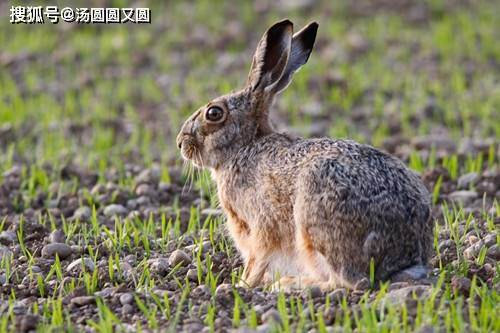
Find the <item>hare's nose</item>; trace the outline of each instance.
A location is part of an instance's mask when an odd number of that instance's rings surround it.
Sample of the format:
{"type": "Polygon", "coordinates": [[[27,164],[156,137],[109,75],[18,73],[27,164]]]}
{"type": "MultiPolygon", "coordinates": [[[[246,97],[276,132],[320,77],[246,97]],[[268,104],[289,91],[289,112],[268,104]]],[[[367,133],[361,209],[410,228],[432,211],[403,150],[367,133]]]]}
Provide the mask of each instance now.
{"type": "Polygon", "coordinates": [[[183,133],[181,133],[177,136],[176,141],[176,142],[178,149],[181,149],[182,145],[183,137],[184,136],[183,133]]]}

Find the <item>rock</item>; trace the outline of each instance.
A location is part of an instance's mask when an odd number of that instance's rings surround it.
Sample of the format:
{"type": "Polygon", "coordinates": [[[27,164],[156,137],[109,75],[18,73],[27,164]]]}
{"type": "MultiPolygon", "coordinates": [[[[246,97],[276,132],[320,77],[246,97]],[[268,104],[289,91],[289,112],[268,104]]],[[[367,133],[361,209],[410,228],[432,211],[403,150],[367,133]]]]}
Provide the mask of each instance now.
{"type": "Polygon", "coordinates": [[[473,184],[479,179],[479,175],[477,173],[473,172],[462,175],[458,178],[457,185],[458,189],[469,189],[471,185],[475,185],[473,184]]]}
{"type": "Polygon", "coordinates": [[[73,218],[78,220],[84,222],[90,221],[92,214],[90,207],[86,206],[82,206],[75,210],[74,215],[73,213],[73,218]]]}
{"type": "Polygon", "coordinates": [[[2,231],[0,234],[0,244],[5,245],[10,245],[18,242],[17,234],[13,231],[7,230],[6,231],[2,231]]]}
{"type": "Polygon", "coordinates": [[[156,258],[148,260],[149,266],[152,273],[162,276],[166,275],[169,269],[169,262],[164,258],[156,258]]]}
{"type": "Polygon", "coordinates": [[[196,269],[189,269],[187,273],[186,274],[187,279],[192,282],[197,282],[198,280],[198,273],[196,269]]]}
{"type": "Polygon", "coordinates": [[[411,282],[416,281],[427,278],[428,275],[430,270],[426,267],[422,265],[414,265],[395,274],[391,277],[391,281],[394,282],[411,282]]]}
{"type": "Polygon", "coordinates": [[[197,298],[210,295],[210,289],[207,285],[203,284],[194,288],[191,292],[192,296],[197,298]]]}
{"type": "Polygon", "coordinates": [[[136,178],[136,183],[158,183],[161,177],[161,171],[159,167],[158,166],[154,166],[149,169],[146,169],[139,173],[136,178]]]}
{"type": "Polygon", "coordinates": [[[122,293],[124,294],[120,295],[119,300],[122,305],[131,304],[133,302],[134,298],[132,294],[130,293],[122,293]]]}
{"type": "Polygon", "coordinates": [[[481,249],[484,245],[484,242],[481,240],[475,243],[464,250],[463,254],[466,259],[472,260],[476,258],[479,254],[481,250],[481,249]]]}
{"type": "Polygon", "coordinates": [[[386,302],[395,305],[401,305],[407,301],[413,299],[414,295],[418,299],[423,299],[429,296],[431,291],[431,286],[425,285],[412,285],[414,286],[403,287],[405,288],[396,289],[387,293],[383,300],[382,304],[386,302]]]}
{"type": "Polygon", "coordinates": [[[281,315],[280,314],[275,308],[269,310],[262,315],[262,322],[265,323],[271,323],[273,322],[278,324],[281,325],[282,323],[281,315]]]}
{"type": "Polygon", "coordinates": [[[225,296],[223,295],[231,294],[232,292],[232,285],[227,283],[222,283],[224,284],[221,284],[216,288],[215,293],[216,297],[225,296]]]}
{"type": "Polygon", "coordinates": [[[178,265],[183,266],[189,265],[191,263],[191,259],[188,254],[181,250],[177,250],[173,251],[168,260],[169,266],[174,267],[178,265]]]}
{"type": "Polygon", "coordinates": [[[140,184],[136,187],[135,192],[138,196],[145,196],[147,197],[152,195],[153,193],[154,195],[152,188],[147,184],[144,183],[140,184]]]}
{"type": "Polygon", "coordinates": [[[500,248],[498,244],[493,244],[487,251],[487,256],[495,260],[500,260],[500,248]]]}
{"type": "Polygon", "coordinates": [[[456,150],[456,142],[447,136],[443,135],[429,135],[425,136],[416,137],[411,140],[411,144],[417,149],[422,150],[422,149],[431,150],[433,146],[436,150],[452,152],[456,150]]]}
{"type": "Polygon", "coordinates": [[[49,242],[52,243],[65,243],[66,239],[66,237],[63,231],[59,230],[54,230],[49,236],[49,242]]]}
{"type": "Polygon", "coordinates": [[[347,295],[347,293],[346,289],[342,288],[338,288],[340,289],[336,289],[327,295],[329,297],[331,302],[338,303],[342,301],[347,295]]]}
{"type": "Polygon", "coordinates": [[[366,278],[364,278],[360,280],[355,284],[354,289],[356,291],[364,291],[369,289],[370,287],[370,281],[366,278]]]}
{"type": "Polygon", "coordinates": [[[473,202],[478,196],[477,192],[473,191],[465,190],[461,190],[459,191],[455,191],[449,194],[448,197],[451,201],[464,205],[464,206],[469,204],[473,202]]]}
{"type": "Polygon", "coordinates": [[[134,312],[134,309],[132,305],[130,304],[124,304],[121,311],[123,315],[128,315],[134,312]]]}
{"type": "Polygon", "coordinates": [[[13,255],[12,251],[8,248],[4,246],[0,246],[0,263],[4,257],[11,256],[13,255]]]}
{"type": "Polygon", "coordinates": [[[91,259],[89,258],[80,258],[75,260],[67,266],[66,270],[67,272],[71,272],[75,270],[80,270],[83,264],[86,270],[92,272],[95,270],[95,265],[91,259]]]}
{"type": "Polygon", "coordinates": [[[78,306],[82,306],[95,303],[95,297],[93,296],[76,296],[78,297],[73,297],[70,302],[78,306]]]}
{"type": "Polygon", "coordinates": [[[119,204],[112,204],[105,207],[103,213],[106,217],[121,216],[126,216],[126,215],[128,212],[128,210],[123,206],[119,204]]]}
{"type": "Polygon", "coordinates": [[[464,295],[468,295],[471,285],[471,280],[465,277],[455,276],[453,276],[451,280],[451,284],[452,288],[460,294],[464,295]]]}
{"type": "Polygon", "coordinates": [[[70,246],[64,243],[52,243],[45,245],[42,249],[42,256],[48,258],[54,257],[58,255],[60,259],[64,259],[68,257],[72,254],[72,250],[70,246]]]}
{"type": "Polygon", "coordinates": [[[485,246],[490,247],[496,244],[497,244],[497,236],[495,233],[491,233],[487,235],[483,239],[485,246]]]}
{"type": "Polygon", "coordinates": [[[305,289],[304,289],[302,293],[303,297],[309,297],[309,296],[314,299],[315,298],[317,298],[323,296],[323,292],[320,287],[316,286],[312,286],[305,289]]]}
{"type": "Polygon", "coordinates": [[[440,252],[441,252],[446,249],[451,248],[455,244],[453,240],[449,239],[446,239],[439,243],[438,248],[440,252]]]}
{"type": "Polygon", "coordinates": [[[25,315],[21,315],[20,317],[16,318],[16,326],[19,331],[20,332],[24,332],[35,331],[37,327],[40,317],[36,315],[31,314],[27,314],[25,315]]]}

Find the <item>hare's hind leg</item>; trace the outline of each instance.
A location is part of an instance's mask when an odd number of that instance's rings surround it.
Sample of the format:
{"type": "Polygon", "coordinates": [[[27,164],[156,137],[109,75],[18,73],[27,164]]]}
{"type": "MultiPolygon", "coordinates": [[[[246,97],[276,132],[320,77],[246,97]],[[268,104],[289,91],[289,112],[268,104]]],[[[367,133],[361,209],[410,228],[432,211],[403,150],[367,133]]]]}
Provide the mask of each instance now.
{"type": "Polygon", "coordinates": [[[359,245],[363,244],[365,236],[360,228],[358,221],[350,219],[336,211],[339,205],[339,199],[334,191],[328,188],[332,185],[326,181],[316,178],[312,175],[306,175],[301,181],[298,195],[294,207],[294,216],[296,228],[296,238],[301,260],[309,276],[319,276],[332,288],[343,287],[353,289],[359,283],[365,281],[368,264],[367,259],[359,245]]]}

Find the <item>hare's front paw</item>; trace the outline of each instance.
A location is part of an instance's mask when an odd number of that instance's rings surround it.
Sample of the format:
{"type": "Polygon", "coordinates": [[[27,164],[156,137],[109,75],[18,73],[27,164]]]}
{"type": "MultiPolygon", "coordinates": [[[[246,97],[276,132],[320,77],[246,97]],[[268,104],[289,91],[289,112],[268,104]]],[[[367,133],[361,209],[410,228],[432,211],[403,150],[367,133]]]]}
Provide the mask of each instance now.
{"type": "Polygon", "coordinates": [[[305,289],[318,288],[324,292],[335,289],[335,287],[332,283],[325,281],[320,281],[316,279],[306,277],[296,276],[287,276],[281,278],[270,286],[272,291],[278,291],[289,292],[300,291],[305,289]]]}

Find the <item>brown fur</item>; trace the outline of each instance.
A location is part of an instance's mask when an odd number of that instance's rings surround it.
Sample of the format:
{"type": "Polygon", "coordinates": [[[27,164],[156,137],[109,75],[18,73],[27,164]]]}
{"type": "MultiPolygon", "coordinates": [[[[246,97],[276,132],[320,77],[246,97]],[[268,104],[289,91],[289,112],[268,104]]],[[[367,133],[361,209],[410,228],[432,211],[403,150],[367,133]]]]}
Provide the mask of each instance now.
{"type": "Polygon", "coordinates": [[[375,261],[375,277],[381,281],[408,267],[426,264],[432,249],[432,229],[429,194],[419,178],[398,160],[371,147],[346,140],[336,140],[327,138],[306,140],[275,132],[268,118],[269,111],[276,95],[287,86],[296,70],[306,62],[314,44],[317,24],[310,24],[292,37],[292,23],[286,20],[277,23],[264,34],[255,54],[246,87],[238,92],[217,98],[194,113],[186,122],[180,132],[177,141],[183,155],[197,166],[209,168],[217,185],[220,202],[227,216],[228,230],[245,262],[242,284],[250,287],[271,283],[281,276],[278,287],[301,288],[313,284],[327,289],[342,286],[350,288],[368,277],[370,261],[375,261]],[[209,122],[204,113],[213,105],[223,108],[225,118],[219,123],[209,122]]]}

